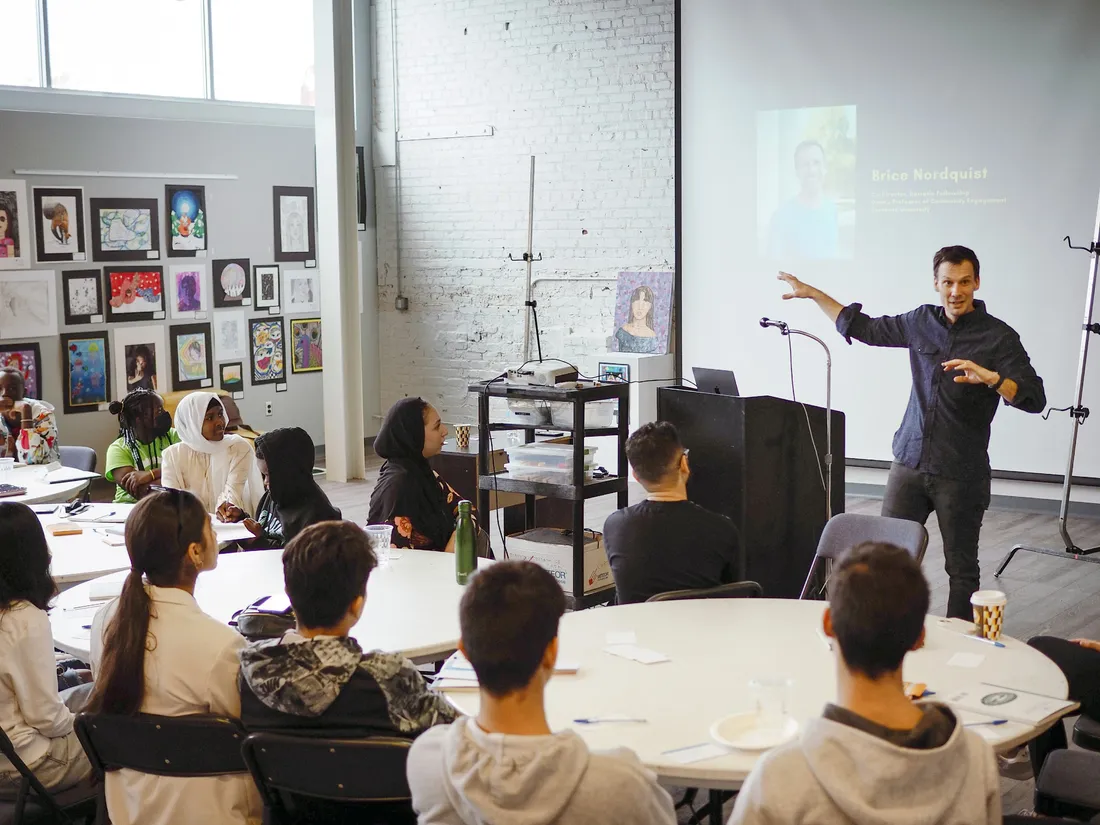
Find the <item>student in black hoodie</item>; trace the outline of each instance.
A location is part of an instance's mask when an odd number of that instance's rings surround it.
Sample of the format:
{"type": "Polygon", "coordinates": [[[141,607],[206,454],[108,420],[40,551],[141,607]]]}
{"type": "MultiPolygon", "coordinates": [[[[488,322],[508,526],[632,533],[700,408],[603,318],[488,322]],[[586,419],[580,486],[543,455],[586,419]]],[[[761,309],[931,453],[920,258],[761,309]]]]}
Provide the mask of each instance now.
{"type": "Polygon", "coordinates": [[[363,652],[357,641],[348,635],[363,614],[368,576],[377,563],[363,529],[349,522],[326,522],[307,527],[288,544],[283,554],[285,588],[297,619],[297,629],[289,631],[280,639],[260,641],[241,650],[241,719],[247,729],[346,737],[393,735],[415,737],[433,725],[452,722],[460,715],[444,698],[430,691],[414,665],[398,653],[363,652]]]}

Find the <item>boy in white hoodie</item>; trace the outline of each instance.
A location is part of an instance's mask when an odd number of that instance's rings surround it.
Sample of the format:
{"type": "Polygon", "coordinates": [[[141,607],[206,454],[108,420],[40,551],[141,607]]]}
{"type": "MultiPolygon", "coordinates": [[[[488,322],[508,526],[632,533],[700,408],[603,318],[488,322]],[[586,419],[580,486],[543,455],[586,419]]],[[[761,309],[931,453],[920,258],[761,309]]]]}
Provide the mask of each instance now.
{"type": "Polygon", "coordinates": [[[902,686],[902,663],[906,652],[922,647],[930,592],[918,564],[902,548],[869,542],[851,549],[836,566],[829,582],[829,605],[822,620],[825,634],[837,641],[837,704],[827,704],[822,718],[809,721],[798,741],[772,751],[759,762],[742,787],[729,824],[772,823],[887,825],[951,825],[1002,822],[999,777],[992,749],[976,734],[966,730],[946,706],[909,701],[902,686]]]}
{"type": "Polygon", "coordinates": [[[569,730],[552,733],[544,711],[544,689],[553,672],[558,652],[558,624],[566,606],[563,591],[551,574],[530,561],[502,561],[479,572],[471,579],[460,605],[461,648],[480,680],[479,715],[426,731],[414,742],[407,760],[408,781],[420,825],[619,825],[674,825],[676,820],[671,798],[631,750],[591,753],[580,736],[569,730]]]}

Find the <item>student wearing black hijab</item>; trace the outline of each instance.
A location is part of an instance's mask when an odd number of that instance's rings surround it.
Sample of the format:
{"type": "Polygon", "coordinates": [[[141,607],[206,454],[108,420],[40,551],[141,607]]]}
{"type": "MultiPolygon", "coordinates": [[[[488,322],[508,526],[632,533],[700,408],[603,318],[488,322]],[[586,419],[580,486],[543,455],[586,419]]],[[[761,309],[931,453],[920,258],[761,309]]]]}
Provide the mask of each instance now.
{"type": "Polygon", "coordinates": [[[429,467],[428,459],[441,452],[447,431],[434,407],[419,397],[401,399],[391,407],[374,442],[375,453],[386,460],[370,500],[368,524],[393,524],[392,544],[400,548],[453,552],[453,535],[460,495],[429,467]]]}
{"type": "Polygon", "coordinates": [[[264,482],[265,492],[259,503],[255,519],[244,518],[244,526],[258,538],[249,546],[256,549],[263,547],[281,548],[305,528],[315,523],[342,519],[341,511],[332,505],[313,477],[315,450],[312,440],[305,430],[297,427],[275,429],[258,437],[255,442],[256,461],[264,482]]]}

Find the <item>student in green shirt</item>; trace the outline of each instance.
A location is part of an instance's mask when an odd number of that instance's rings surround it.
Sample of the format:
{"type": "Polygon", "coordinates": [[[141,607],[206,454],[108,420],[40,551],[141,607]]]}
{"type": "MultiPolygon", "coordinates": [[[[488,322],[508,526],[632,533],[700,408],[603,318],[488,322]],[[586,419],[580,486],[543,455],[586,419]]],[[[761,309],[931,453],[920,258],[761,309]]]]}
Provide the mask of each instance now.
{"type": "Polygon", "coordinates": [[[140,388],[128,393],[122,401],[112,401],[109,410],[119,419],[119,437],[107,448],[105,478],[116,484],[115,503],[134,503],[148,494],[150,486],[159,482],[161,474],[161,455],[167,447],[181,440],[172,426],[171,416],[164,408],[162,399],[157,393],[140,388]]]}

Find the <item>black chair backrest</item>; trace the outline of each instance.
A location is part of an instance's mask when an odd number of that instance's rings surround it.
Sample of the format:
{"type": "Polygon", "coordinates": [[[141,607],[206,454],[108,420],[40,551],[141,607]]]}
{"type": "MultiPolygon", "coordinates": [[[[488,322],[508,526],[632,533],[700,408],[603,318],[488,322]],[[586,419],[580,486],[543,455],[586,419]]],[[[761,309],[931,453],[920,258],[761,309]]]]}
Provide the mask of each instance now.
{"type": "Polygon", "coordinates": [[[914,521],[864,514],[842,513],[834,516],[828,521],[819,540],[816,557],[837,560],[852,547],[865,542],[877,542],[893,544],[906,550],[919,564],[923,559],[928,541],[928,535],[924,526],[914,521]]]}
{"type": "Polygon", "coordinates": [[[763,595],[762,587],[759,583],[752,581],[742,581],[721,585],[713,588],[691,589],[664,592],[650,597],[646,602],[652,602],[699,599],[759,598],[763,595]]]}
{"type": "Polygon", "coordinates": [[[375,737],[359,739],[335,739],[267,733],[255,733],[248,736],[243,745],[244,760],[268,805],[281,806],[278,792],[320,799],[347,802],[399,802],[411,799],[406,777],[406,762],[411,740],[394,737],[375,737]]]}
{"type": "Polygon", "coordinates": [[[213,714],[173,717],[148,714],[122,715],[80,713],[76,720],[77,734],[98,774],[122,768],[163,776],[212,776],[245,773],[247,768],[241,755],[241,747],[246,734],[238,720],[213,714]]]}
{"type": "Polygon", "coordinates": [[[0,751],[12,764],[21,776],[21,783],[14,802],[14,809],[11,821],[17,825],[23,820],[31,790],[37,796],[41,804],[52,814],[52,818],[61,823],[67,823],[71,821],[49,792],[22,760],[6,733],[0,727],[0,751]]]}
{"type": "Polygon", "coordinates": [[[97,464],[97,455],[94,449],[84,446],[63,446],[59,447],[60,455],[60,463],[65,467],[91,472],[95,472],[97,464]]]}

